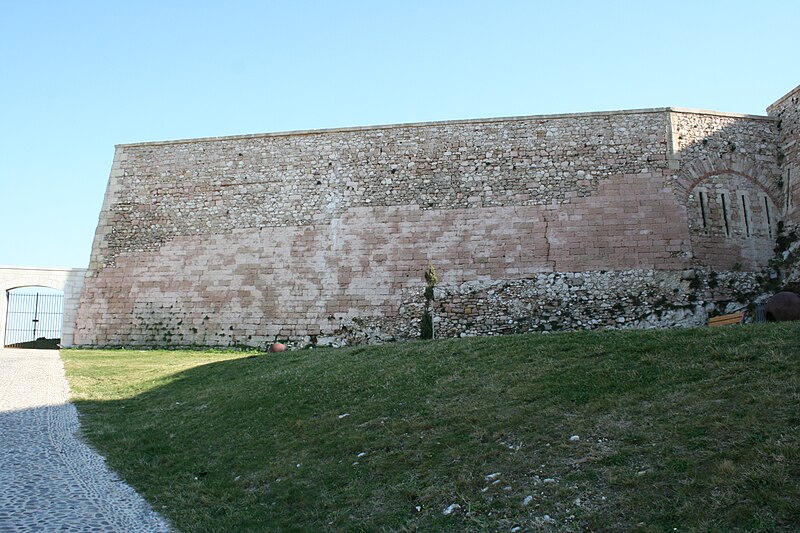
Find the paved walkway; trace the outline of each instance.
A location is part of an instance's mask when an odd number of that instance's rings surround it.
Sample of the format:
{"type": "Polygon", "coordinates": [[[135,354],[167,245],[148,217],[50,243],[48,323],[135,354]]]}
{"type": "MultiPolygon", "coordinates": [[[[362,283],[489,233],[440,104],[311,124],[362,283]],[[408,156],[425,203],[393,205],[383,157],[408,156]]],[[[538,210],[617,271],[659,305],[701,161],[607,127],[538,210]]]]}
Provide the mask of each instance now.
{"type": "Polygon", "coordinates": [[[54,350],[16,350],[0,349],[0,532],[167,532],[171,529],[144,501],[135,491],[107,469],[102,458],[75,435],[79,425],[75,407],[67,402],[69,391],[59,353],[54,350]]]}

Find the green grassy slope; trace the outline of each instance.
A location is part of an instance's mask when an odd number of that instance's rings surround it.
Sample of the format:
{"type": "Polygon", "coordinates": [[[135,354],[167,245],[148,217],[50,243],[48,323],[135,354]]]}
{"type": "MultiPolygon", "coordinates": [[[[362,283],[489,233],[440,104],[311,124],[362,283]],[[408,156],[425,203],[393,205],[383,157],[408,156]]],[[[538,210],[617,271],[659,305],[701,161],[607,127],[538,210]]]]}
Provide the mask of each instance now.
{"type": "Polygon", "coordinates": [[[800,512],[800,324],[640,332],[573,333],[434,341],[260,355],[187,352],[65,351],[66,368],[87,439],[108,457],[109,463],[182,531],[512,531],[739,531],[797,531],[800,512]],[[453,504],[461,507],[449,514],[442,512],[453,504]]]}

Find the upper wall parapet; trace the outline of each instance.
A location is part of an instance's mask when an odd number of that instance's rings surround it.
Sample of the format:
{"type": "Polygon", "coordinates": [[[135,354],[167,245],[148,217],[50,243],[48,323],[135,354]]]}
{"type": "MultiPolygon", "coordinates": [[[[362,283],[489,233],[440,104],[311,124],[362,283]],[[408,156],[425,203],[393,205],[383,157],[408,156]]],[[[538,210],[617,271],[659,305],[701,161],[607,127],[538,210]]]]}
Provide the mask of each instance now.
{"type": "Polygon", "coordinates": [[[768,116],[776,118],[775,113],[789,104],[792,97],[800,97],[800,84],[767,107],[768,116]]]}
{"type": "Polygon", "coordinates": [[[732,113],[709,110],[674,107],[663,107],[626,110],[594,112],[530,115],[502,117],[403,123],[303,130],[296,130],[251,134],[156,141],[125,143],[117,144],[118,147],[162,146],[176,144],[187,144],[256,139],[278,137],[285,137],[384,130],[418,128],[422,128],[434,126],[453,126],[491,124],[511,122],[556,120],[563,119],[581,119],[593,117],[609,117],[629,115],[677,113],[726,117],[736,119],[749,119],[776,122],[776,118],[770,116],[732,113]]]}

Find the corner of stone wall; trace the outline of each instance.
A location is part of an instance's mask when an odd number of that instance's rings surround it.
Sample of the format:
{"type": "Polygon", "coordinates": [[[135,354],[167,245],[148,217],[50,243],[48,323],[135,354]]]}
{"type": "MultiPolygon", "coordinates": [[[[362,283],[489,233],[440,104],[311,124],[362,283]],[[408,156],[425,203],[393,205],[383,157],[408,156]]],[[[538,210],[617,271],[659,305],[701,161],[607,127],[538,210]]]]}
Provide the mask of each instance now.
{"type": "Polygon", "coordinates": [[[784,205],[782,206],[784,213],[784,221],[789,229],[796,229],[800,224],[800,84],[767,108],[769,116],[780,119],[779,128],[780,135],[779,144],[779,164],[781,168],[781,175],[784,205]]]}
{"type": "Polygon", "coordinates": [[[65,347],[72,347],[74,343],[74,339],[77,320],[77,315],[86,272],[84,269],[77,269],[69,273],[65,287],[61,343],[65,347]]]}
{"type": "Polygon", "coordinates": [[[80,280],[76,285],[78,289],[69,308],[65,300],[65,325],[68,325],[67,337],[61,340],[64,346],[79,346],[97,344],[98,340],[93,325],[93,321],[90,316],[93,308],[91,297],[87,292],[92,284],[84,282],[97,276],[109,263],[108,250],[108,237],[112,230],[112,207],[117,201],[118,195],[122,186],[123,168],[128,158],[124,146],[117,145],[115,149],[114,157],[101,210],[98,216],[98,222],[93,241],[88,268],[80,274],[80,280]]]}
{"type": "Polygon", "coordinates": [[[117,195],[121,188],[121,179],[124,174],[123,167],[128,157],[123,146],[117,145],[115,149],[115,153],[101,210],[98,219],[98,223],[93,241],[88,271],[96,272],[105,266],[107,259],[107,237],[111,230],[111,208],[116,202],[117,195]]]}
{"type": "Polygon", "coordinates": [[[768,115],[780,119],[779,161],[781,172],[783,199],[783,228],[777,237],[776,254],[773,263],[781,275],[781,280],[784,288],[800,292],[800,84],[766,108],[768,115]]]}

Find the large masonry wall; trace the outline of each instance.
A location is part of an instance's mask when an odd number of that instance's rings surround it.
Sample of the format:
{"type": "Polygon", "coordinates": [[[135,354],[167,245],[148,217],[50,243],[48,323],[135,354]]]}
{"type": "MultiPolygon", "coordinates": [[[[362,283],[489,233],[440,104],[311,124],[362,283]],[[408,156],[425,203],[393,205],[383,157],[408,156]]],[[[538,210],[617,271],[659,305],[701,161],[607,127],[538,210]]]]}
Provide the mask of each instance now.
{"type": "Polygon", "coordinates": [[[76,344],[262,345],[279,337],[297,342],[355,342],[417,337],[422,306],[423,271],[430,262],[440,272],[436,308],[437,333],[449,336],[566,328],[665,325],[701,320],[710,309],[756,292],[755,276],[770,258],[780,196],[776,158],[777,121],[769,118],[663,109],[345,129],[117,146],[77,321],[76,344]]]}

